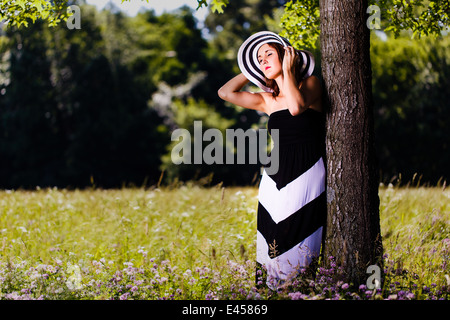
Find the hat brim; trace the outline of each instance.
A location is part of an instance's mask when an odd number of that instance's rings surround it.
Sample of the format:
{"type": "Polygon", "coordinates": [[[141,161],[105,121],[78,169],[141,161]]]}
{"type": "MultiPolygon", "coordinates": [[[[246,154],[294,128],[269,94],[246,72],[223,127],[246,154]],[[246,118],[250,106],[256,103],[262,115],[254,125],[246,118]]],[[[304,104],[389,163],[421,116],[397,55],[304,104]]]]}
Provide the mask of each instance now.
{"type": "MultiPolygon", "coordinates": [[[[250,81],[266,92],[273,92],[267,85],[265,76],[260,68],[257,55],[260,47],[267,43],[278,43],[285,47],[286,46],[291,46],[288,40],[275,33],[268,31],[262,31],[252,35],[240,46],[237,57],[240,70],[247,78],[250,81]]],[[[301,69],[302,79],[311,76],[314,69],[315,63],[313,55],[309,52],[304,50],[297,50],[301,59],[301,69]]]]}

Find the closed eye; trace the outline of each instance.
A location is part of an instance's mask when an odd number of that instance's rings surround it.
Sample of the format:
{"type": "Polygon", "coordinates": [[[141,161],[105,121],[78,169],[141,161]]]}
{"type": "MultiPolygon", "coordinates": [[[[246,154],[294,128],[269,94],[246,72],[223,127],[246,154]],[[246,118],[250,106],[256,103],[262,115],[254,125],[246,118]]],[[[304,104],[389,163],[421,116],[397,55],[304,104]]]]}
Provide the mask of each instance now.
{"type": "MultiPolygon", "coordinates": [[[[272,54],[270,51],[267,55],[267,57],[272,55],[272,54]]],[[[262,63],[262,59],[260,59],[258,61],[260,65],[262,63]]]]}

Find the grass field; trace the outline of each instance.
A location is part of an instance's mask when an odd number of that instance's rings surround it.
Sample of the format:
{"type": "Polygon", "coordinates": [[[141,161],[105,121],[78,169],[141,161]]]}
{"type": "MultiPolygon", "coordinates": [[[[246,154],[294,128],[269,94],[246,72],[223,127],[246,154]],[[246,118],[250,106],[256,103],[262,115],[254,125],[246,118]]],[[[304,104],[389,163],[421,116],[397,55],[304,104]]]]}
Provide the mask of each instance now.
{"type": "Polygon", "coordinates": [[[408,188],[380,187],[380,212],[385,258],[385,277],[380,290],[370,291],[363,285],[357,288],[336,279],[337,270],[318,268],[316,278],[301,277],[291,286],[278,293],[254,288],[257,192],[256,187],[236,188],[209,187],[204,188],[189,184],[174,188],[163,188],[103,190],[97,189],[67,191],[54,188],[32,191],[0,191],[0,299],[267,299],[407,299],[450,299],[450,190],[441,188],[408,188]]]}

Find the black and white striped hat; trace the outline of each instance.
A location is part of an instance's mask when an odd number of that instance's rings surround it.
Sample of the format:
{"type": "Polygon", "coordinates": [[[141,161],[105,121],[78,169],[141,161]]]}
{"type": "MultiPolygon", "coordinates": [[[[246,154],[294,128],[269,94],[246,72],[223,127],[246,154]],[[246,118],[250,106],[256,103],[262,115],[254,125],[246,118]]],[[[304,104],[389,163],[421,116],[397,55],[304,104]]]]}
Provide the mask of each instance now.
{"type": "MultiPolygon", "coordinates": [[[[258,55],[258,51],[261,46],[267,43],[271,43],[275,42],[285,46],[291,46],[288,40],[275,33],[268,31],[262,31],[252,35],[240,46],[237,57],[238,59],[238,64],[241,71],[248,79],[266,92],[272,92],[272,90],[266,86],[265,76],[260,68],[257,55],[258,55]]],[[[302,75],[302,79],[310,76],[314,69],[315,63],[313,55],[309,52],[304,50],[296,50],[302,60],[302,66],[301,71],[302,75]]]]}

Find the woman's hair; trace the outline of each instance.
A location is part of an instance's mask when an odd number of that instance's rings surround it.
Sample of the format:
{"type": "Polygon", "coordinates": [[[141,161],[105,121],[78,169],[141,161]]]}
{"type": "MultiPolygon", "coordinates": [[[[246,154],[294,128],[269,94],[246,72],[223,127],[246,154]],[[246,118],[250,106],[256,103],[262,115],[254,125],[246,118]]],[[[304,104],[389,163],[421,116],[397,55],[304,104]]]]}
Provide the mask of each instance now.
{"type": "MultiPolygon", "coordinates": [[[[298,83],[302,80],[300,72],[301,68],[300,63],[300,57],[296,54],[295,58],[294,59],[294,74],[295,78],[298,83]]],[[[266,77],[266,86],[273,90],[272,95],[274,98],[278,96],[280,92],[279,88],[275,80],[273,79],[267,79],[266,77]]],[[[284,48],[281,44],[277,43],[273,42],[275,43],[268,43],[269,46],[273,48],[277,51],[280,63],[282,64],[285,52],[284,48]]]]}

